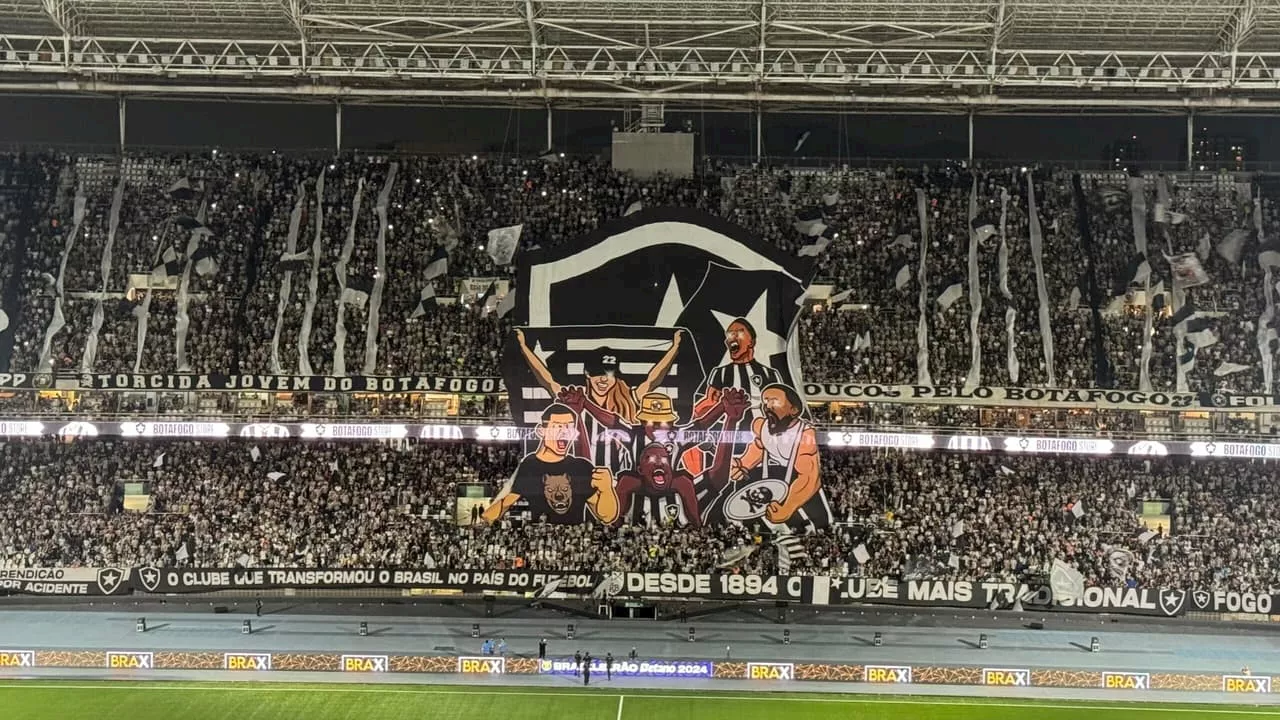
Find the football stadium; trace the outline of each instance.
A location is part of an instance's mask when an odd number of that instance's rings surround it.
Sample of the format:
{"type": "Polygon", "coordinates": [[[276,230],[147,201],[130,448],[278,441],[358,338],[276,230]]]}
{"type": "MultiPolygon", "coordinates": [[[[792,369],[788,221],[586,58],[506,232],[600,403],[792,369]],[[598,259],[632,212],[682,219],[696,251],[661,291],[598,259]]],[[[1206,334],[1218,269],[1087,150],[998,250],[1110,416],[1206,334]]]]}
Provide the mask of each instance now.
{"type": "Polygon", "coordinates": [[[1280,314],[1280,0],[837,2],[822,0],[10,0],[0,16],[0,719],[550,718],[747,720],[1280,717],[1280,465],[1280,314]]]}

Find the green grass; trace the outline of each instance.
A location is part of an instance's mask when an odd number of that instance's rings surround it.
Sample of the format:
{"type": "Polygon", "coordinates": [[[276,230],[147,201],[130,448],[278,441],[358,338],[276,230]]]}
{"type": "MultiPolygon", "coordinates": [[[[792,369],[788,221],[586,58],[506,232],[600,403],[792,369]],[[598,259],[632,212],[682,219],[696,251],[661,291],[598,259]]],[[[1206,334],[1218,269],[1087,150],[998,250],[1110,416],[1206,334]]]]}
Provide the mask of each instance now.
{"type": "Polygon", "coordinates": [[[9,720],[376,720],[396,718],[467,720],[840,720],[1077,720],[1107,718],[1122,720],[1167,720],[1199,718],[1226,720],[1267,717],[1280,719],[1280,708],[1090,702],[1044,702],[1007,699],[912,697],[825,694],[646,691],[604,687],[583,690],[454,686],[82,681],[0,681],[0,719],[9,720]]]}

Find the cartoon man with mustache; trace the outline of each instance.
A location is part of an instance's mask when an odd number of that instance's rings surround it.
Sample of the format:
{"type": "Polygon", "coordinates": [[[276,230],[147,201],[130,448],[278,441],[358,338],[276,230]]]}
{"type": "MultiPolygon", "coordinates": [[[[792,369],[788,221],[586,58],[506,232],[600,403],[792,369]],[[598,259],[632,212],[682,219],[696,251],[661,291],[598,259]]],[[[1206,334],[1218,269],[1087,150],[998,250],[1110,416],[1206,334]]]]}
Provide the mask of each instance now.
{"type": "Polygon", "coordinates": [[[581,524],[593,517],[605,525],[614,522],[618,516],[618,501],[611,472],[606,468],[596,468],[587,460],[569,455],[577,436],[578,419],[573,410],[563,404],[553,403],[544,410],[535,432],[540,441],[538,449],[522,459],[511,479],[482,515],[483,519],[490,523],[497,522],[518,500],[525,499],[534,520],[544,519],[552,524],[581,524]]]}
{"type": "MultiPolygon", "coordinates": [[[[764,518],[770,524],[788,526],[791,530],[802,531],[830,526],[832,518],[831,510],[823,489],[819,473],[819,459],[816,431],[802,416],[803,400],[793,388],[780,382],[763,387],[761,405],[762,416],[751,422],[754,439],[740,455],[732,461],[729,478],[733,483],[747,486],[758,480],[782,480],[789,487],[784,497],[772,499],[766,506],[764,518]]],[[[757,502],[764,499],[748,498],[757,502]]]]}

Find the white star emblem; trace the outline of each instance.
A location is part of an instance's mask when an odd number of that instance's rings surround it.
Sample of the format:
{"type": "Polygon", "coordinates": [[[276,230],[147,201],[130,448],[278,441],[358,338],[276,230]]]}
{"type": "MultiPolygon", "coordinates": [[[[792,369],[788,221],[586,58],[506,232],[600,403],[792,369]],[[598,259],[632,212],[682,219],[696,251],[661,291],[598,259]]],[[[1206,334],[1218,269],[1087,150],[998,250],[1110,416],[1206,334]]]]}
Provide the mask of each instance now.
{"type": "Polygon", "coordinates": [[[654,326],[659,328],[674,327],[685,305],[680,296],[679,289],[674,276],[670,280],[664,295],[654,326]]]}
{"type": "Polygon", "coordinates": [[[541,361],[544,366],[547,364],[547,360],[555,351],[544,350],[541,345],[540,341],[538,341],[532,350],[533,354],[541,361]]]}

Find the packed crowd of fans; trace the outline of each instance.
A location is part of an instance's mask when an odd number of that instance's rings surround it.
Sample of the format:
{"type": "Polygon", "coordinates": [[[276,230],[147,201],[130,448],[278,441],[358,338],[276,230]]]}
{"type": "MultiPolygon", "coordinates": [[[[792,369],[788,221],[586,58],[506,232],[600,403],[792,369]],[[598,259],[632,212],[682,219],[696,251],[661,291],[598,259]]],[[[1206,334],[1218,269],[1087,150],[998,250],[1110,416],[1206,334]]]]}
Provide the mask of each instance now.
{"type": "MultiPolygon", "coordinates": [[[[0,450],[0,566],[382,567],[386,566],[715,572],[729,551],[756,544],[756,550],[729,570],[777,573],[780,556],[769,537],[737,525],[707,527],[552,525],[513,510],[493,525],[474,523],[467,506],[454,507],[461,485],[475,482],[491,498],[521,457],[516,446],[472,444],[346,444],[233,441],[224,442],[83,440],[75,442],[34,440],[7,442],[0,450]],[[150,497],[146,502],[123,493],[126,482],[150,497]]],[[[1280,583],[1280,528],[1269,509],[1277,491],[1265,462],[1190,461],[1186,458],[1089,458],[907,452],[832,452],[823,454],[821,479],[837,525],[799,537],[806,552],[793,555],[789,572],[847,577],[905,576],[1036,581],[1056,558],[1075,565],[1092,584],[1261,589],[1280,583]],[[1159,501],[1157,514],[1143,524],[1146,501],[1159,501]]]]}
{"type": "MultiPolygon", "coordinates": [[[[978,290],[984,304],[977,324],[984,385],[1046,385],[1050,380],[1031,234],[1031,189],[1042,238],[1041,262],[1055,382],[1058,386],[1139,388],[1147,297],[1131,293],[1120,306],[1109,302],[1114,289],[1140,290],[1124,274],[1136,252],[1134,201],[1145,201],[1150,285],[1174,286],[1168,256],[1197,253],[1211,281],[1188,290],[1186,300],[1214,315],[1219,343],[1202,349],[1185,379],[1191,390],[1258,391],[1265,386],[1256,331],[1265,300],[1252,198],[1261,186],[1223,175],[1166,178],[1168,192],[1157,218],[1158,178],[1145,178],[1143,198],[1130,197],[1124,173],[1087,175],[1077,195],[1070,175],[1026,167],[974,171],[958,166],[808,172],[707,166],[692,178],[639,180],[594,160],[345,156],[335,160],[212,152],[198,155],[129,155],[122,158],[43,156],[4,159],[32,170],[12,174],[30,200],[22,215],[9,199],[3,248],[21,248],[22,263],[2,278],[13,337],[12,368],[98,371],[389,374],[497,375],[507,320],[494,311],[496,296],[482,309],[473,305],[491,278],[510,279],[513,268],[496,266],[483,249],[489,229],[523,223],[523,247],[553,247],[618,217],[633,205],[694,207],[722,215],[792,253],[813,241],[794,227],[801,209],[820,206],[835,238],[819,256],[819,279],[851,294],[841,306],[805,314],[799,329],[806,380],[916,384],[919,322],[924,318],[931,380],[938,384],[961,384],[970,370],[970,204],[997,231],[978,248],[978,290]],[[461,299],[413,319],[427,267],[440,249],[448,251],[448,274],[431,282],[437,296],[461,299]],[[174,249],[183,291],[136,287],[174,249]],[[343,303],[341,267],[349,287],[356,279],[378,280],[380,298],[343,303]],[[1248,234],[1240,263],[1215,250],[1233,230],[1248,234]],[[212,248],[218,267],[205,275],[194,271],[194,249],[212,248]],[[960,298],[944,310],[937,296],[956,281],[964,284],[960,298]],[[1007,245],[1007,296],[1001,287],[997,258],[1001,237],[1007,245]],[[1011,309],[1017,373],[1011,369],[1006,321],[1011,309]],[[1087,243],[1076,215],[1083,202],[1091,231],[1087,243]],[[924,312],[918,279],[926,246],[924,312]],[[303,256],[296,269],[282,269],[285,254],[303,256]],[[900,290],[894,281],[905,266],[912,279],[900,290]],[[211,233],[172,221],[192,217],[211,233]],[[49,335],[57,311],[66,325],[49,335]],[[192,191],[169,194],[184,179],[192,191]],[[1245,367],[1219,374],[1224,362],[1245,367]],[[1095,345],[1107,367],[1095,364],[1095,345]]],[[[1178,355],[1168,303],[1153,316],[1148,371],[1154,390],[1174,390],[1178,355]]],[[[1259,216],[1264,237],[1280,232],[1280,205],[1264,191],[1259,216]]]]}

